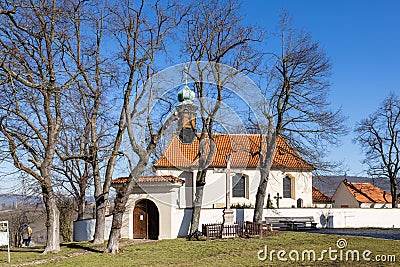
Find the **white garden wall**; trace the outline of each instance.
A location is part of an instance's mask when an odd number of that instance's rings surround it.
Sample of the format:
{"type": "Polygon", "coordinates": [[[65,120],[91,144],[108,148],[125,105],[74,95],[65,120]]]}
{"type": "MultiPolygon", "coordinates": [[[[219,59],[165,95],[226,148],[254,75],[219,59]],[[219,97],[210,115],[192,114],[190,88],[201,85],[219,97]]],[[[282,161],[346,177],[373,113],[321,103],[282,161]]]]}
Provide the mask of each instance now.
{"type": "MultiPolygon", "coordinates": [[[[400,209],[365,209],[355,208],[351,209],[305,208],[302,209],[294,208],[288,209],[264,209],[264,217],[280,217],[303,216],[313,216],[318,228],[363,228],[367,227],[380,228],[400,228],[400,209]]],[[[173,217],[175,222],[172,225],[180,226],[171,231],[171,238],[179,237],[183,237],[187,235],[190,223],[191,215],[191,209],[177,209],[173,217]]],[[[202,209],[200,219],[200,228],[202,223],[221,223],[222,219],[223,209],[202,209]]],[[[234,209],[235,221],[252,221],[253,217],[253,209],[234,209]]]]}
{"type": "MultiPolygon", "coordinates": [[[[317,227],[323,227],[324,220],[328,216],[332,216],[331,228],[363,228],[367,227],[382,228],[400,228],[400,209],[372,209],[350,208],[337,208],[325,209],[312,208],[308,209],[268,209],[264,210],[264,217],[268,217],[281,216],[285,217],[296,216],[313,216],[315,221],[318,223],[317,227]]],[[[248,218],[252,218],[253,212],[252,210],[245,210],[246,219],[248,218]]]]}
{"type": "MultiPolygon", "coordinates": [[[[79,242],[82,241],[90,241],[94,239],[95,227],[96,220],[94,219],[83,219],[85,220],[74,221],[73,224],[73,241],[79,242]]],[[[104,234],[105,238],[108,239],[110,233],[112,221],[112,216],[107,216],[106,218],[104,234]]]]}
{"type": "MultiPolygon", "coordinates": [[[[336,208],[327,209],[311,208],[290,208],[286,209],[264,209],[264,217],[313,216],[318,228],[364,228],[368,227],[379,228],[400,228],[400,209],[384,209],[336,208]]],[[[171,225],[166,224],[160,225],[160,239],[172,239],[178,237],[186,237],[189,229],[192,209],[171,209],[171,225]]],[[[85,241],[93,239],[95,223],[93,219],[74,222],[74,241],[85,241]]],[[[201,211],[200,224],[200,230],[203,223],[222,223],[223,209],[204,209],[201,211]]],[[[235,221],[252,221],[253,213],[253,209],[234,209],[235,221]]],[[[120,236],[132,238],[132,223],[124,222],[120,236]]],[[[105,238],[108,238],[112,220],[112,216],[108,216],[106,220],[105,238]]],[[[126,215],[125,220],[130,220],[130,217],[126,215]]]]}

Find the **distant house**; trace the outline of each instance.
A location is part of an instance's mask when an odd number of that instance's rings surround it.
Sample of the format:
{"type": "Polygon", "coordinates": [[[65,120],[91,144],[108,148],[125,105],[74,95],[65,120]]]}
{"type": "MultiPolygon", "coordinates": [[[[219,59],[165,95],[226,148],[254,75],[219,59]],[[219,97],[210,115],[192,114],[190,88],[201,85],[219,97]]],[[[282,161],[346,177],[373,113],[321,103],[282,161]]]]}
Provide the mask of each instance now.
{"type": "Polygon", "coordinates": [[[347,180],[343,180],[339,185],[336,191],[332,197],[334,201],[333,206],[335,208],[391,208],[392,197],[390,193],[388,193],[380,188],[369,183],[358,183],[348,182],[347,180]]]}
{"type": "Polygon", "coordinates": [[[312,195],[313,207],[316,208],[332,208],[333,200],[331,197],[329,197],[313,186],[312,189],[312,195]]]}
{"type": "MultiPolygon", "coordinates": [[[[369,177],[351,176],[346,175],[336,176],[322,176],[318,175],[313,177],[313,182],[312,180],[313,185],[320,191],[326,195],[332,197],[336,190],[343,180],[347,180],[348,182],[357,183],[370,183],[378,187],[387,192],[390,192],[390,184],[388,178],[384,177],[377,177],[373,178],[369,177]]],[[[400,184],[400,179],[397,179],[397,183],[400,184]]]]}

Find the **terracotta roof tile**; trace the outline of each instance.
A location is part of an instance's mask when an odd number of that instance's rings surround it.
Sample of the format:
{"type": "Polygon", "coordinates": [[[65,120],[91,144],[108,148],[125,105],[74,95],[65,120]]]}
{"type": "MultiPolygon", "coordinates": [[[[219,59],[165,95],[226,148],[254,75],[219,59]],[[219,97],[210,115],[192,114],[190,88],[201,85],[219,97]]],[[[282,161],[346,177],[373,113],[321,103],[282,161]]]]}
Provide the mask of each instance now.
{"type": "Polygon", "coordinates": [[[343,182],[344,184],[357,201],[361,203],[390,203],[392,202],[392,198],[391,194],[388,193],[380,188],[375,186],[370,183],[354,183],[348,182],[344,180],[343,182]]]}
{"type": "Polygon", "coordinates": [[[313,202],[326,203],[333,203],[333,199],[324,194],[315,187],[313,185],[312,190],[312,200],[313,202]]]}
{"type": "MultiPolygon", "coordinates": [[[[137,179],[137,183],[147,183],[162,182],[181,183],[183,184],[185,182],[184,180],[174,176],[170,175],[164,175],[162,176],[144,176],[140,177],[137,179]]],[[[122,177],[112,180],[112,184],[122,184],[127,182],[128,177],[122,177]]]]}
{"type": "MultiPolygon", "coordinates": [[[[214,140],[216,145],[216,149],[210,167],[226,167],[226,154],[231,154],[231,167],[258,167],[259,163],[259,155],[252,156],[258,149],[260,142],[260,136],[255,134],[251,135],[241,134],[214,134],[214,140]]],[[[168,167],[181,167],[198,166],[198,160],[199,142],[197,138],[190,144],[183,144],[175,134],[167,148],[159,159],[153,166],[157,168],[168,167]]],[[[277,137],[277,149],[273,161],[273,168],[303,169],[314,170],[313,166],[309,164],[280,136],[277,137]]],[[[206,138],[205,144],[211,140],[206,138]]],[[[209,149],[209,145],[206,145],[206,150],[209,149]]]]}

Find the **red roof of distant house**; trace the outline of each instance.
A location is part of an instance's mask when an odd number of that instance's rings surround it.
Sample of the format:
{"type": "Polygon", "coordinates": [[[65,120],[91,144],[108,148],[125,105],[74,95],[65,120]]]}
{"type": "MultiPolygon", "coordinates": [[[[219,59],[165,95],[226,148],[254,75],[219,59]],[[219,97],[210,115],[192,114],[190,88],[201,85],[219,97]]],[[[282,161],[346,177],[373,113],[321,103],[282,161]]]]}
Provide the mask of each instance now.
{"type": "MultiPolygon", "coordinates": [[[[215,134],[214,137],[216,151],[209,167],[226,167],[226,155],[231,154],[231,167],[259,167],[259,155],[255,152],[259,151],[260,140],[260,136],[255,134],[245,135],[247,134],[215,134]]],[[[191,144],[183,144],[175,134],[164,153],[154,165],[155,168],[170,167],[185,167],[198,166],[198,160],[199,142],[197,138],[191,144]]],[[[306,162],[281,136],[278,136],[276,152],[274,156],[272,167],[282,169],[303,169],[311,171],[315,168],[306,162]]],[[[206,143],[211,139],[206,138],[206,143]]],[[[205,148],[209,150],[209,145],[205,148]]]]}
{"type": "Polygon", "coordinates": [[[315,187],[313,185],[312,190],[312,198],[313,202],[318,203],[333,203],[333,202],[332,198],[329,197],[320,191],[315,187]]]}
{"type": "MultiPolygon", "coordinates": [[[[174,176],[170,175],[165,175],[161,176],[143,176],[138,178],[136,182],[139,183],[154,183],[163,182],[178,183],[182,183],[182,185],[185,181],[184,180],[174,176]]],[[[123,184],[127,182],[128,178],[129,177],[122,177],[112,180],[112,184],[123,184]]]]}
{"type": "Polygon", "coordinates": [[[390,193],[388,193],[380,188],[375,186],[370,183],[355,183],[347,182],[345,179],[343,182],[346,187],[359,203],[391,203],[392,201],[392,197],[390,193]]]}

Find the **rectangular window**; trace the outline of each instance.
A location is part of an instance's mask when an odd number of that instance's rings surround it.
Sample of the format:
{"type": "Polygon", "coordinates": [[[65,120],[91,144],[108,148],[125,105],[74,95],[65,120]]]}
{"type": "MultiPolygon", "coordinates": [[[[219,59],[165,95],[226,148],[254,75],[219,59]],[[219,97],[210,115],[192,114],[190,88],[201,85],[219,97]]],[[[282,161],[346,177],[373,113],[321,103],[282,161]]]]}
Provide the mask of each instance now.
{"type": "Polygon", "coordinates": [[[287,176],[283,178],[283,198],[292,198],[292,179],[289,177],[287,176]]]}
{"type": "Polygon", "coordinates": [[[246,197],[246,177],[240,174],[236,174],[236,175],[232,177],[232,197],[246,197]]]}

